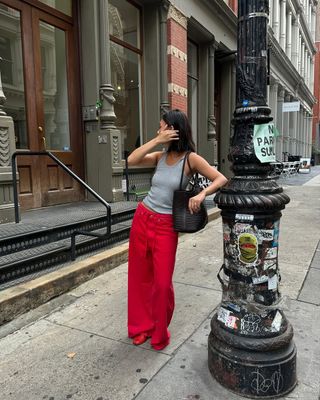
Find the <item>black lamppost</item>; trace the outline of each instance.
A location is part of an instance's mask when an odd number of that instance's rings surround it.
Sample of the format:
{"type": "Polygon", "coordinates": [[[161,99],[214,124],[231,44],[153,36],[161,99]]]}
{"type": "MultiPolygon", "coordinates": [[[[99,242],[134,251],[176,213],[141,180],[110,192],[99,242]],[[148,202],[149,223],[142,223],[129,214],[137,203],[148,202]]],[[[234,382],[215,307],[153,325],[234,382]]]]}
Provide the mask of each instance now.
{"type": "Polygon", "coordinates": [[[224,263],[219,274],[223,289],[222,300],[211,322],[211,331],[208,342],[208,359],[210,372],[220,383],[232,391],[247,397],[279,397],[292,390],[296,383],[296,348],[293,342],[293,328],[286,318],[281,307],[281,296],[278,289],[280,278],[278,263],[278,242],[281,211],[290,200],[271,176],[270,156],[272,156],[274,140],[270,114],[270,109],[267,105],[267,40],[268,0],[238,0],[238,43],[237,62],[236,107],[233,120],[234,128],[229,157],[233,164],[232,168],[235,175],[226,187],[217,194],[215,200],[222,213],[224,244],[224,263]],[[262,133],[257,140],[256,135],[260,129],[262,133]]]}

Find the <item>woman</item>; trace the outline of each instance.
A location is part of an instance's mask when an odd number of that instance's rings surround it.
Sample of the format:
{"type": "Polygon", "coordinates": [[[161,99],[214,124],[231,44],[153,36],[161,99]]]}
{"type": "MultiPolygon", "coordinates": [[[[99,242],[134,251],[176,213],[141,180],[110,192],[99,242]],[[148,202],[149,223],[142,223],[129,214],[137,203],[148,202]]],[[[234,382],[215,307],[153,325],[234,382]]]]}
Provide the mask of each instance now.
{"type": "Polygon", "coordinates": [[[157,350],[161,350],[169,344],[170,336],[168,329],[174,310],[174,294],[172,282],[178,238],[178,234],[173,230],[172,211],[173,191],[179,188],[184,156],[190,151],[189,157],[190,167],[185,163],[183,186],[187,185],[190,177],[197,172],[209,179],[213,183],[188,201],[190,212],[196,213],[199,209],[206,196],[213,193],[227,182],[226,178],[201,157],[195,153],[195,147],[192,137],[190,125],[185,114],[179,110],[173,110],[164,114],[156,137],[133,151],[128,158],[128,164],[136,166],[156,166],[156,170],[152,180],[152,186],[146,198],[138,206],[134,217],[130,234],[129,251],[128,286],[128,334],[133,340],[133,344],[138,345],[143,343],[151,336],[151,346],[157,350]],[[167,150],[151,152],[157,145],[168,145],[167,150]]]}

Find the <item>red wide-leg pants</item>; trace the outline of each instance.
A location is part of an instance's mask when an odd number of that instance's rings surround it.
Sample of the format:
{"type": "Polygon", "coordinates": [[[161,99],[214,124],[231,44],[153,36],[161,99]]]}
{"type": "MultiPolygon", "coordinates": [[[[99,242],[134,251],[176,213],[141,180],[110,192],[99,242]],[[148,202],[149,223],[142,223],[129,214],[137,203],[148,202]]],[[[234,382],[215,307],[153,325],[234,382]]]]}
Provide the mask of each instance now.
{"type": "Polygon", "coordinates": [[[130,234],[128,272],[128,336],[133,337],[144,332],[151,336],[151,345],[165,345],[169,343],[169,335],[168,328],[174,311],[174,293],[172,281],[178,238],[178,234],[173,229],[172,215],[162,214],[153,212],[140,203],[134,216],[130,234]]]}

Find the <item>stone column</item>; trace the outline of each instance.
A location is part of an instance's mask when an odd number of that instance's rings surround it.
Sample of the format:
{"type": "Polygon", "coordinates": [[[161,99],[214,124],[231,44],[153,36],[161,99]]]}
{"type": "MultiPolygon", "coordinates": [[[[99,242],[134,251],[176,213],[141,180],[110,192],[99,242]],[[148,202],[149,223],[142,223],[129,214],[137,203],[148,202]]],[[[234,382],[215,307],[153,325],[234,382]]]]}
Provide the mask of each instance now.
{"type": "Polygon", "coordinates": [[[269,3],[269,19],[268,23],[272,28],[273,26],[273,0],[270,0],[269,3]]]}
{"type": "Polygon", "coordinates": [[[303,75],[302,75],[304,79],[306,84],[307,84],[307,67],[308,51],[306,47],[305,46],[304,57],[304,71],[303,75]]]}
{"type": "Polygon", "coordinates": [[[313,95],[314,91],[314,61],[312,58],[311,62],[310,73],[310,89],[313,95]]]}
{"type": "Polygon", "coordinates": [[[99,32],[100,38],[99,42],[100,46],[99,50],[100,62],[100,85],[99,92],[101,105],[100,114],[100,126],[98,139],[99,147],[103,145],[105,155],[106,171],[111,171],[111,185],[105,188],[104,196],[107,201],[114,202],[123,200],[122,181],[123,174],[122,157],[121,132],[115,127],[116,116],[114,112],[114,106],[115,99],[113,95],[114,89],[111,84],[110,44],[109,39],[108,0],[99,0],[98,4],[99,20],[99,32]]]}
{"type": "Polygon", "coordinates": [[[301,48],[301,66],[300,75],[304,78],[305,59],[305,44],[303,41],[301,48]]]}
{"type": "Polygon", "coordinates": [[[310,89],[310,56],[308,52],[307,51],[306,60],[306,66],[307,64],[306,73],[306,84],[309,89],[310,89]]]}
{"type": "Polygon", "coordinates": [[[286,0],[281,0],[280,11],[280,45],[285,52],[286,50],[286,0]]]}
{"type": "Polygon", "coordinates": [[[298,145],[299,151],[299,156],[300,154],[303,158],[303,144],[304,126],[304,109],[302,108],[300,112],[300,122],[299,139],[298,145]]]}
{"type": "Polygon", "coordinates": [[[274,33],[275,38],[279,41],[280,35],[280,4],[279,0],[273,0],[273,13],[272,26],[274,33]]]}
{"type": "Polygon", "coordinates": [[[291,9],[288,13],[287,27],[286,32],[286,53],[289,59],[291,60],[292,46],[292,14],[291,9]]]}
{"type": "Polygon", "coordinates": [[[305,110],[303,113],[303,122],[302,139],[302,147],[303,157],[306,157],[306,151],[307,133],[307,113],[305,110]]]}
{"type": "Polygon", "coordinates": [[[298,49],[298,73],[301,75],[302,55],[302,39],[301,34],[299,34],[298,49]]]}
{"type": "Polygon", "coordinates": [[[163,114],[168,111],[170,107],[168,97],[168,64],[167,47],[168,43],[167,34],[167,20],[169,5],[167,1],[162,1],[159,8],[160,30],[160,113],[159,120],[163,114]]]}
{"type": "Polygon", "coordinates": [[[299,15],[297,15],[293,23],[293,35],[292,48],[291,59],[293,64],[298,71],[299,48],[299,15]]]}
{"type": "Polygon", "coordinates": [[[306,110],[305,116],[305,120],[304,118],[305,123],[304,140],[304,152],[306,158],[308,156],[307,152],[309,139],[308,122],[308,117],[309,115],[307,111],[306,110]]]}
{"type": "Polygon", "coordinates": [[[208,140],[213,141],[214,149],[214,164],[217,165],[218,163],[217,138],[216,137],[216,120],[214,110],[214,105],[215,83],[215,50],[217,49],[217,45],[218,44],[214,43],[209,46],[208,74],[209,72],[208,93],[208,140]]]}
{"type": "Polygon", "coordinates": [[[277,109],[278,93],[278,89],[279,81],[275,81],[270,87],[269,104],[270,107],[272,111],[271,114],[273,117],[273,121],[275,126],[279,129],[277,126],[277,109]]]}
{"type": "MultiPolygon", "coordinates": [[[[290,144],[289,125],[290,116],[290,112],[284,112],[283,115],[283,141],[282,152],[286,152],[288,153],[291,151],[289,150],[290,144]]],[[[286,102],[290,102],[290,98],[291,98],[289,94],[285,94],[284,101],[286,102]]]]}
{"type": "MultiPolygon", "coordinates": [[[[299,111],[294,113],[293,131],[293,143],[294,143],[293,147],[293,151],[295,155],[299,155],[298,149],[297,146],[297,142],[299,126],[299,111]]],[[[295,100],[297,100],[296,98],[295,100]]]]}
{"type": "Polygon", "coordinates": [[[277,99],[277,128],[280,134],[277,138],[276,141],[276,158],[279,160],[283,160],[283,153],[282,155],[283,149],[283,138],[284,134],[283,113],[282,111],[284,99],[284,95],[285,93],[284,88],[280,87],[279,88],[277,99]]]}
{"type": "Polygon", "coordinates": [[[316,25],[316,12],[315,7],[312,7],[311,22],[311,33],[313,42],[315,42],[316,25]]]}
{"type": "MultiPolygon", "coordinates": [[[[295,155],[295,132],[296,120],[296,116],[297,112],[290,112],[289,115],[289,150],[288,150],[290,154],[295,155]]],[[[293,101],[292,98],[291,96],[291,101],[293,101]]]]}
{"type": "Polygon", "coordinates": [[[295,149],[294,147],[295,153],[296,155],[300,155],[299,150],[299,141],[300,123],[300,112],[299,110],[296,114],[296,124],[294,128],[295,130],[295,149]]]}
{"type": "Polygon", "coordinates": [[[312,149],[312,114],[310,114],[309,117],[308,121],[309,133],[309,142],[308,153],[308,157],[311,157],[312,149]]]}
{"type": "Polygon", "coordinates": [[[11,156],[15,151],[15,139],[13,119],[7,115],[3,108],[6,100],[2,87],[1,74],[1,57],[0,60],[0,224],[4,223],[13,222],[15,221],[14,212],[13,187],[12,180],[11,156]]]}
{"type": "MultiPolygon", "coordinates": [[[[271,115],[273,118],[273,122],[275,126],[281,135],[282,132],[280,132],[277,122],[278,106],[278,89],[279,81],[276,80],[275,82],[271,84],[269,94],[269,106],[271,109],[271,115]]],[[[277,138],[276,141],[275,152],[276,150],[276,160],[282,160],[281,156],[280,158],[278,148],[279,138],[277,138]]]]}

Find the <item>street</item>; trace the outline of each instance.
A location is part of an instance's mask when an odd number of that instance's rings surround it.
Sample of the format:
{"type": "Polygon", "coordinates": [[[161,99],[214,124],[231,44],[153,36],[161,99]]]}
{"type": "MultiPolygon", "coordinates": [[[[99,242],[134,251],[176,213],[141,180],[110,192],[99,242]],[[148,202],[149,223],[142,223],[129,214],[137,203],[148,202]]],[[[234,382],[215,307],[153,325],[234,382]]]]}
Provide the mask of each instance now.
{"type": "MultiPolygon", "coordinates": [[[[148,342],[138,347],[132,345],[126,334],[126,309],[127,267],[126,263],[31,311],[0,328],[0,372],[1,400],[193,400],[233,400],[243,398],[230,392],[215,382],[208,370],[207,338],[210,331],[210,319],[221,298],[220,284],[216,276],[222,263],[222,230],[221,217],[208,224],[204,230],[194,234],[181,236],[178,250],[174,280],[176,295],[176,310],[170,327],[171,335],[171,344],[161,352],[154,351],[148,342]]],[[[285,314],[294,327],[294,341],[297,347],[298,377],[298,386],[284,398],[289,399],[318,400],[320,395],[320,321],[319,317],[320,295],[320,165],[312,168],[310,175],[299,175],[279,181],[291,199],[283,213],[280,228],[279,263],[282,279],[280,284],[285,314]]]]}

